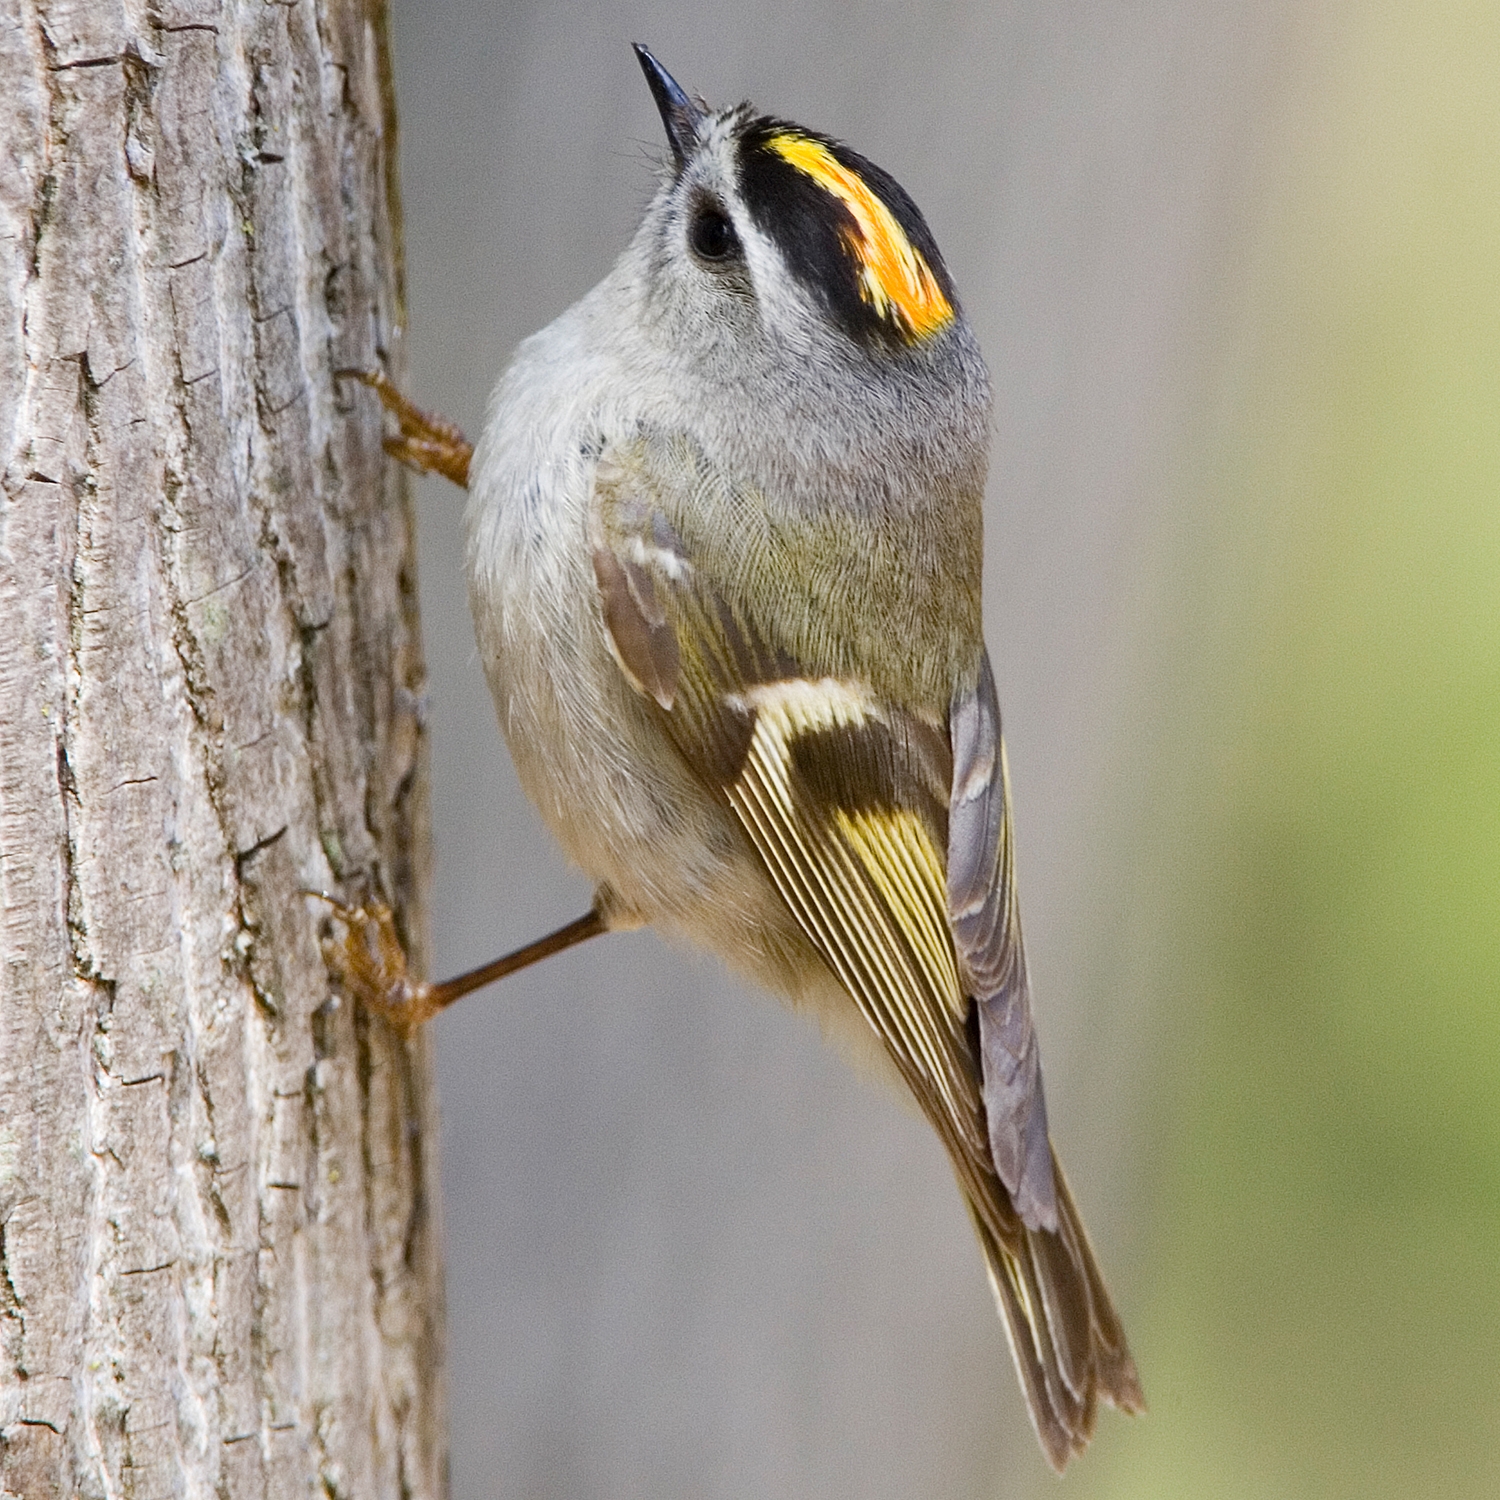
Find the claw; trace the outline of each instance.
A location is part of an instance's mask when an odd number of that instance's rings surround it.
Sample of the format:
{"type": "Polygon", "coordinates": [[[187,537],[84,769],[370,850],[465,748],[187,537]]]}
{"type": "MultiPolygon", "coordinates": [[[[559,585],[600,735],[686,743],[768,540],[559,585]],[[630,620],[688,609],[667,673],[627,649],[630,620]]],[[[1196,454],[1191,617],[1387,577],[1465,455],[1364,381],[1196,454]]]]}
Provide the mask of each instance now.
{"type": "Polygon", "coordinates": [[[337,371],[337,376],[355,379],[375,390],[384,408],[395,417],[400,430],[399,436],[385,438],[382,444],[388,453],[419,473],[438,473],[463,488],[467,488],[473,448],[456,425],[415,405],[402,394],[382,371],[351,368],[337,371]]]}
{"type": "Polygon", "coordinates": [[[433,985],[411,978],[391,908],[376,897],[364,905],[349,907],[322,892],[306,891],[329,906],[334,928],[321,939],[324,961],[337,984],[352,999],[383,1016],[393,1027],[409,1035],[439,1008],[431,1004],[433,985]]]}

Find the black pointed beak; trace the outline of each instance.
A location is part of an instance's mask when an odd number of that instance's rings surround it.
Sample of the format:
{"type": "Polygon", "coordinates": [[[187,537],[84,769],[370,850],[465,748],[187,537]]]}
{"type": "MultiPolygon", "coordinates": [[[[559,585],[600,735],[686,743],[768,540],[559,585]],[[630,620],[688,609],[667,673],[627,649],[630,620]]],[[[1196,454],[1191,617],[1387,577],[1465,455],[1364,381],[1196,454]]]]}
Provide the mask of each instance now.
{"type": "Polygon", "coordinates": [[[656,103],[678,166],[682,166],[698,144],[705,115],[643,44],[635,43],[634,49],[656,103]]]}

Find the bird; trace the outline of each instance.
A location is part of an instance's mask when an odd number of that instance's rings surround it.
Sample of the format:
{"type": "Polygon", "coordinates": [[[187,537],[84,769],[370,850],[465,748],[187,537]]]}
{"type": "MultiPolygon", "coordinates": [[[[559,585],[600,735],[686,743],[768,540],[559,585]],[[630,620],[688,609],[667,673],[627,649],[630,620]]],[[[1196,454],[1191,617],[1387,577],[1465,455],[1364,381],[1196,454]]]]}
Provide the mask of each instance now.
{"type": "Polygon", "coordinates": [[[993,407],[989,373],[926,219],[894,177],[833,137],[741,104],[717,110],[687,93],[644,46],[635,47],[669,144],[656,192],[614,269],[573,307],[521,344],[496,388],[478,445],[405,399],[381,372],[360,371],[400,423],[387,448],[408,463],[467,484],[466,571],[479,652],[521,784],[566,853],[595,883],[590,911],[539,941],[443,985],[411,977],[389,906],[336,904],[325,951],[341,984],[400,1026],[412,1028],[471,990],[584,939],[643,926],[705,950],[816,1021],[849,1056],[908,1096],[942,1140],[976,1234],[1038,1440],[1059,1473],[1092,1437],[1100,1402],[1137,1414],[1145,1401],[1125,1334],[1051,1140],[1019,913],[1011,799],[999,704],[981,621],[982,505],[993,407]]]}

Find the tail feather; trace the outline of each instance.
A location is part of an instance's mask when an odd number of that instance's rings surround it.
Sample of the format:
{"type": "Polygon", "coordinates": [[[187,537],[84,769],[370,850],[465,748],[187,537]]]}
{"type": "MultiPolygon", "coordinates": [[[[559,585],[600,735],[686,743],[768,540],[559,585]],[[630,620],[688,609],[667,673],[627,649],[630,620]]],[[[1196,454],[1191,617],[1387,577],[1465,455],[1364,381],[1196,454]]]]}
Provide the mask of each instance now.
{"type": "Polygon", "coordinates": [[[1069,1225],[1080,1252],[1078,1259],[1088,1281],[1094,1328],[1095,1365],[1101,1394],[1119,1410],[1134,1415],[1145,1414],[1146,1404],[1137,1369],[1130,1353],[1124,1330],[1106,1287],[1092,1246],[1066,1180],[1054,1155],[1054,1163],[1062,1221],[1069,1225]]]}
{"type": "Polygon", "coordinates": [[[1015,1219],[1018,1235],[1001,1237],[993,1230],[994,1216],[970,1202],[971,1213],[1038,1439],[1051,1464],[1060,1474],[1071,1457],[1083,1451],[1092,1435],[1101,1399],[1128,1413],[1145,1411],[1139,1377],[1075,1204],[1054,1156],[1059,1212],[1058,1231],[1028,1228],[1015,1219]]]}
{"type": "Polygon", "coordinates": [[[1086,1398],[1091,1382],[1094,1342],[1088,1282],[1077,1274],[1079,1254],[1069,1232],[1072,1227],[1060,1212],[1058,1232],[1027,1233],[1024,1241],[1031,1277],[1038,1287],[1046,1326],[1063,1380],[1076,1400],[1086,1398]]]}

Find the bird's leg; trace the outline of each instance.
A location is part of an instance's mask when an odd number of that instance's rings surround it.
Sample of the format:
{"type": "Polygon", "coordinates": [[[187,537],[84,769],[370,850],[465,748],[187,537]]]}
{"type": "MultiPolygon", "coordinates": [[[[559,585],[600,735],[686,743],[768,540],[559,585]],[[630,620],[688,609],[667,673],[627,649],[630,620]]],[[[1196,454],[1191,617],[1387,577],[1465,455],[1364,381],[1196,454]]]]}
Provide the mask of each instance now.
{"type": "MultiPolygon", "coordinates": [[[[330,971],[347,993],[408,1033],[465,994],[610,929],[598,904],[585,916],[514,952],[440,984],[412,979],[390,907],[376,898],[353,908],[316,893],[329,904],[335,930],[324,939],[323,952],[330,971]]],[[[416,406],[379,369],[344,369],[336,373],[371,387],[398,424],[399,435],[384,438],[383,446],[389,454],[419,473],[437,473],[467,489],[473,448],[456,425],[416,406]]]]}
{"type": "Polygon", "coordinates": [[[408,1033],[464,995],[610,929],[598,903],[588,913],[548,935],[484,965],[438,984],[412,979],[390,907],[376,898],[352,908],[318,894],[329,905],[334,929],[323,941],[325,963],[346,994],[385,1017],[391,1024],[408,1033]]]}
{"type": "Polygon", "coordinates": [[[388,453],[418,473],[438,473],[462,488],[467,488],[473,448],[456,425],[412,404],[380,370],[347,369],[337,372],[341,376],[356,379],[374,389],[385,409],[396,418],[400,435],[385,438],[383,445],[388,453]]]}

